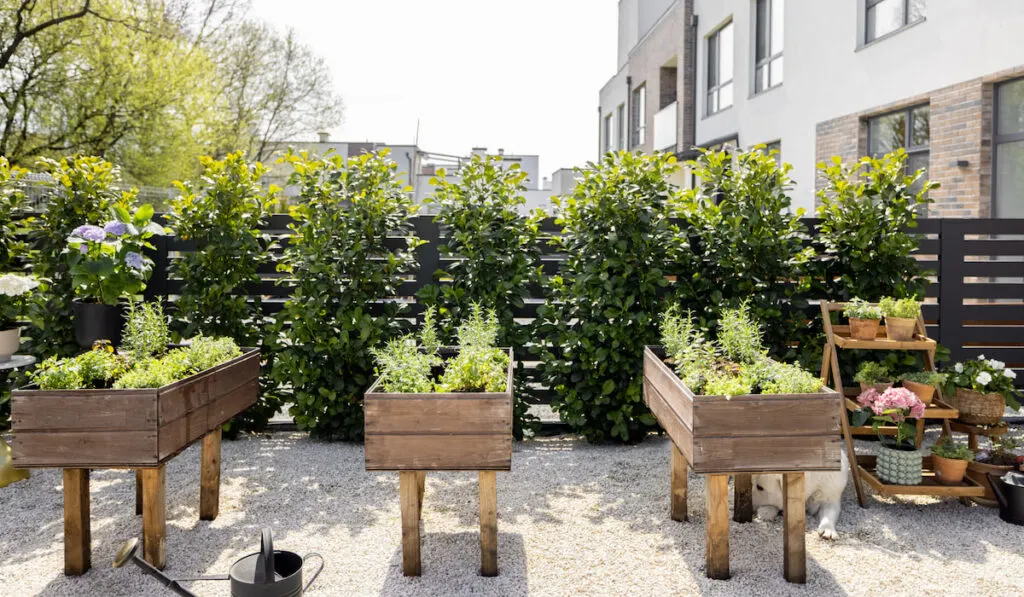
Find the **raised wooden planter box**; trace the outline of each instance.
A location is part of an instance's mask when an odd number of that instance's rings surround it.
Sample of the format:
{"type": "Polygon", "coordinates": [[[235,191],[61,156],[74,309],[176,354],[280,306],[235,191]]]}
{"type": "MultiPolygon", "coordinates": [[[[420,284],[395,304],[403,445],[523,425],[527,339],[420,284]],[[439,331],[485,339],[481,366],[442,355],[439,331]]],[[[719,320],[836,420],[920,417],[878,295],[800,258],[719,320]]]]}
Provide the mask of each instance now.
{"type": "MultiPolygon", "coordinates": [[[[379,390],[381,381],[377,380],[364,395],[365,425],[365,464],[368,471],[481,470],[506,471],[511,470],[513,405],[512,400],[512,350],[508,349],[510,359],[506,389],[500,392],[460,393],[386,393],[379,390]]],[[[442,357],[451,357],[457,349],[442,349],[442,357]]]]}
{"type": "Polygon", "coordinates": [[[735,396],[729,399],[719,396],[694,395],[666,362],[663,348],[648,346],[644,353],[644,398],[646,403],[696,473],[711,474],[840,470],[842,446],[840,415],[844,412],[840,394],[826,387],[816,394],[769,395],[764,394],[735,396]]]}
{"type": "Polygon", "coordinates": [[[158,389],[51,390],[19,389],[12,393],[13,461],[17,467],[100,468],[138,468],[153,467],[165,462],[189,445],[252,405],[257,400],[260,369],[260,349],[246,348],[241,356],[188,378],[158,389]]]}

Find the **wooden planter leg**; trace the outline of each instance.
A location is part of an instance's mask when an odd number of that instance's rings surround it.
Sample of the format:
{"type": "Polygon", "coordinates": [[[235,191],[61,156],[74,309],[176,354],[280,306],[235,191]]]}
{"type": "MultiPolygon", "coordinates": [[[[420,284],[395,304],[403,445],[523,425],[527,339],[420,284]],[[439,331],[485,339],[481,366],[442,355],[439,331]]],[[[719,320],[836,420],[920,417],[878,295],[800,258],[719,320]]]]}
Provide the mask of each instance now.
{"type": "Polygon", "coordinates": [[[91,566],[91,539],[89,477],[89,469],[63,469],[64,507],[64,530],[65,574],[71,576],[83,575],[91,566]]]}
{"type": "Polygon", "coordinates": [[[221,459],[221,448],[222,430],[218,427],[203,438],[202,445],[201,469],[200,504],[200,520],[211,521],[215,520],[219,513],[219,498],[221,459]]]}
{"type": "Polygon", "coordinates": [[[135,505],[136,515],[141,515],[143,512],[143,503],[142,480],[142,473],[140,469],[135,469],[135,488],[136,492],[135,499],[135,505]]]}
{"type": "Polygon", "coordinates": [[[707,516],[706,523],[706,574],[709,579],[725,580],[729,578],[729,526],[728,503],[728,475],[708,475],[706,479],[707,492],[706,499],[707,516]]]}
{"type": "Polygon", "coordinates": [[[418,480],[419,473],[415,471],[399,471],[401,517],[402,521],[402,552],[403,572],[404,576],[419,576],[421,572],[419,524],[420,514],[418,480]]]}
{"type": "Polygon", "coordinates": [[[740,523],[747,523],[753,521],[752,489],[753,487],[751,474],[735,474],[733,478],[734,486],[734,512],[733,521],[740,523]]]}
{"type": "Polygon", "coordinates": [[[784,576],[789,583],[806,583],[805,522],[805,482],[803,473],[785,473],[783,481],[784,521],[784,576]]]}
{"type": "Polygon", "coordinates": [[[497,498],[496,471],[479,471],[480,540],[481,544],[481,576],[498,576],[498,563],[497,498]]]}
{"type": "Polygon", "coordinates": [[[671,445],[670,508],[670,515],[672,520],[683,522],[688,520],[687,504],[688,482],[688,464],[685,457],[673,441],[671,445]]]}
{"type": "Polygon", "coordinates": [[[166,507],[165,503],[166,489],[166,481],[165,466],[161,465],[155,468],[148,468],[142,469],[143,486],[143,548],[145,560],[158,569],[164,569],[166,562],[166,507]]]}
{"type": "Polygon", "coordinates": [[[425,487],[426,471],[418,471],[417,474],[418,498],[418,510],[421,516],[422,514],[422,509],[425,491],[425,487]]]}

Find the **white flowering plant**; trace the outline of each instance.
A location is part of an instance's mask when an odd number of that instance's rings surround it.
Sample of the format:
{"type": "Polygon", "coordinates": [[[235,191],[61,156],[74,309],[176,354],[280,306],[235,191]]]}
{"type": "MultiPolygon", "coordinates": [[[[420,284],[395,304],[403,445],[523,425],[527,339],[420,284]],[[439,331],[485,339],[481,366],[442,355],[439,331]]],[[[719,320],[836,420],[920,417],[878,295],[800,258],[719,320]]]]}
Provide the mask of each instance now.
{"type": "Polygon", "coordinates": [[[997,393],[1003,396],[1007,406],[1014,410],[1021,410],[1021,404],[1019,400],[1022,395],[1021,391],[1015,386],[1016,373],[1012,370],[1007,368],[1004,363],[995,359],[986,359],[984,354],[975,359],[956,363],[950,368],[946,370],[947,378],[943,389],[945,393],[952,394],[958,387],[984,393],[997,393]]]}
{"type": "Polygon", "coordinates": [[[22,318],[25,299],[30,291],[36,288],[39,284],[35,277],[9,273],[0,275],[0,331],[14,328],[22,318]]]}

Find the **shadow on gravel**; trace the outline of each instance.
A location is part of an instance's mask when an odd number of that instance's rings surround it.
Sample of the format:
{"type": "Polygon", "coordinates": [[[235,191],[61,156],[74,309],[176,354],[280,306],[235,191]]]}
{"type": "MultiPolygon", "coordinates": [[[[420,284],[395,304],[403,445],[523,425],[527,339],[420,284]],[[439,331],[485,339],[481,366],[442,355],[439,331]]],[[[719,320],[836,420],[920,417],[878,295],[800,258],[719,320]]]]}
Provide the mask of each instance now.
{"type": "Polygon", "coordinates": [[[402,550],[399,544],[390,561],[386,578],[380,592],[384,596],[473,594],[492,595],[525,595],[529,593],[524,542],[521,535],[501,532],[499,519],[498,548],[499,575],[495,577],[480,577],[480,545],[479,534],[474,532],[446,533],[424,532],[421,536],[421,558],[422,574],[418,577],[405,577],[402,571],[402,550]]]}

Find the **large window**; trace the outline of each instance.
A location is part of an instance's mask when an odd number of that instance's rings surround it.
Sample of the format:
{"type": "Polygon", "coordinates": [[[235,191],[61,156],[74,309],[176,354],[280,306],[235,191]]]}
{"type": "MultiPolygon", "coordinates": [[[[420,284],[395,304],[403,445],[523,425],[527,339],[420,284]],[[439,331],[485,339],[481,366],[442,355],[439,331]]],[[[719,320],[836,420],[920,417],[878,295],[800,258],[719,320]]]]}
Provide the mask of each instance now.
{"type": "Polygon", "coordinates": [[[995,217],[1024,218],[1024,78],[1000,84],[996,89],[996,95],[994,137],[995,152],[994,163],[994,213],[995,217]]]}
{"type": "Polygon", "coordinates": [[[707,91],[706,114],[711,115],[731,106],[733,102],[733,67],[734,61],[733,38],[733,23],[729,22],[711,35],[708,39],[707,66],[707,91]]]}
{"type": "Polygon", "coordinates": [[[924,0],[865,0],[865,44],[922,19],[924,11],[924,0]]]}
{"type": "Polygon", "coordinates": [[[621,150],[625,149],[625,142],[626,138],[625,127],[625,104],[621,104],[617,107],[616,114],[616,123],[617,127],[616,138],[616,149],[621,150]]]}
{"type": "Polygon", "coordinates": [[[755,94],[780,84],[783,80],[784,0],[757,0],[756,5],[755,77],[755,94]]]}
{"type": "Polygon", "coordinates": [[[613,150],[614,146],[613,132],[614,130],[613,114],[610,113],[604,117],[603,126],[603,152],[606,153],[613,150]]]}
{"type": "Polygon", "coordinates": [[[644,144],[646,139],[646,86],[643,84],[633,91],[632,100],[633,107],[632,114],[632,124],[631,147],[635,147],[644,144]]]}
{"type": "Polygon", "coordinates": [[[930,130],[930,110],[928,105],[909,108],[872,118],[868,122],[868,139],[869,153],[875,157],[880,157],[899,148],[904,148],[908,155],[906,170],[911,173],[919,169],[925,169],[925,175],[918,182],[918,188],[927,177],[929,164],[930,130]]]}

